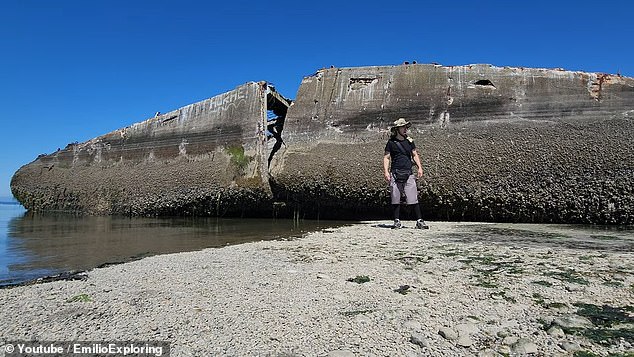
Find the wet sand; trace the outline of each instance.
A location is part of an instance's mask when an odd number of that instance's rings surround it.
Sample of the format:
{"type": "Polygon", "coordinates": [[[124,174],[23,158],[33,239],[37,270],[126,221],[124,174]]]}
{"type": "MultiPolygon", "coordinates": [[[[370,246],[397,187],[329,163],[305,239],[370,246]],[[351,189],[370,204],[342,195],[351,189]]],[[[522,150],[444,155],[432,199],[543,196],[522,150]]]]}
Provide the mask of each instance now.
{"type": "Polygon", "coordinates": [[[263,241],[200,251],[163,255],[89,271],[84,281],[60,281],[0,290],[0,334],[2,341],[21,340],[123,341],[128,340],[170,341],[172,356],[423,356],[572,355],[578,350],[605,356],[610,353],[634,353],[634,235],[632,230],[582,229],[578,227],[538,225],[430,222],[431,230],[402,229],[396,230],[375,227],[378,222],[366,222],[345,227],[326,229],[294,240],[263,241]]]}

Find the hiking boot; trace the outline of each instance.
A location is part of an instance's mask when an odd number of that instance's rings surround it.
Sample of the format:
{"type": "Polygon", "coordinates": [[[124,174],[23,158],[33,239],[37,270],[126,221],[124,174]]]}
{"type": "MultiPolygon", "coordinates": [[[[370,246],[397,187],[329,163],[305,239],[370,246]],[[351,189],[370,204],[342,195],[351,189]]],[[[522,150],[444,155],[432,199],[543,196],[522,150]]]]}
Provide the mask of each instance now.
{"type": "Polygon", "coordinates": [[[420,220],[417,220],[415,228],[416,227],[418,229],[429,229],[429,227],[422,219],[418,219],[420,220]]]}
{"type": "Polygon", "coordinates": [[[399,219],[395,219],[394,221],[394,225],[393,228],[398,229],[402,228],[402,224],[399,219]]]}

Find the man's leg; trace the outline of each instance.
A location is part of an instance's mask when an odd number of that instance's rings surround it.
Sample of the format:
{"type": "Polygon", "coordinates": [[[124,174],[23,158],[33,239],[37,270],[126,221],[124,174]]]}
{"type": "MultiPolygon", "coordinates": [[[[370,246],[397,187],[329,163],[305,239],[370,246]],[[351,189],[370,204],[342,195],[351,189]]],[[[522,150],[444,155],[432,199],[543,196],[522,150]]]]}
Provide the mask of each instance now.
{"type": "Polygon", "coordinates": [[[400,220],[400,208],[401,196],[403,189],[403,184],[397,184],[393,178],[390,184],[391,196],[391,202],[393,209],[394,224],[394,228],[401,228],[402,226],[400,220]]]}
{"type": "Polygon", "coordinates": [[[422,215],[419,204],[417,204],[419,203],[415,204],[415,210],[417,218],[416,227],[416,228],[421,229],[429,229],[429,227],[424,221],[422,218],[422,215]]]}
{"type": "Polygon", "coordinates": [[[414,209],[416,216],[417,220],[422,220],[422,215],[419,203],[415,203],[417,204],[414,204],[414,209]]]}
{"type": "Polygon", "coordinates": [[[393,206],[394,224],[394,228],[401,228],[402,226],[402,225],[399,218],[400,216],[400,209],[401,205],[399,204],[394,204],[393,206]]]}
{"type": "Polygon", "coordinates": [[[393,216],[395,221],[400,219],[400,209],[401,205],[399,204],[393,204],[393,216]]]}
{"type": "Polygon", "coordinates": [[[414,175],[411,175],[406,185],[405,189],[405,193],[407,197],[407,205],[413,205],[417,220],[415,227],[419,229],[427,229],[429,228],[422,218],[422,214],[418,200],[418,193],[415,180],[414,175]]]}

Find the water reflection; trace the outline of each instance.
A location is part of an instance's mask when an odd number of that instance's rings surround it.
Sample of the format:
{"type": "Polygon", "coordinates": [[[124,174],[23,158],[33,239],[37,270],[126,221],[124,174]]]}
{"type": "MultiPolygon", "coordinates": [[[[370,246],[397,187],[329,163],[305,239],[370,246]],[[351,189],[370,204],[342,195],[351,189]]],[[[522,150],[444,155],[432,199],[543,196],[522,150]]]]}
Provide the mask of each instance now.
{"type": "Polygon", "coordinates": [[[7,260],[2,263],[8,270],[0,274],[0,285],[12,284],[47,275],[76,270],[86,270],[108,263],[121,262],[144,256],[195,250],[254,241],[300,236],[304,233],[330,227],[343,225],[343,222],[327,221],[304,221],[261,219],[230,219],[182,217],[176,218],[138,218],[105,216],[91,217],[81,217],[65,214],[33,214],[27,212],[20,216],[12,218],[8,224],[5,246],[7,260]]]}

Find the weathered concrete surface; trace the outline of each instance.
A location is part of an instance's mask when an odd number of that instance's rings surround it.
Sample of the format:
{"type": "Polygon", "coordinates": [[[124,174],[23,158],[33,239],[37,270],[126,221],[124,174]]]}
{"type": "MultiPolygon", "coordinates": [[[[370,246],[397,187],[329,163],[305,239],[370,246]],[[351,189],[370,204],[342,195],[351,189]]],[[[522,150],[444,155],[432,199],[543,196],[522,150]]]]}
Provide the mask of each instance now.
{"type": "Polygon", "coordinates": [[[562,222],[634,225],[634,79],[619,76],[559,70],[493,67],[488,65],[450,66],[418,65],[324,69],[303,80],[293,106],[262,83],[250,83],[224,94],[42,157],[21,168],[12,179],[13,194],[30,210],[65,209],[97,214],[163,215],[246,215],[365,219],[389,217],[387,186],[382,177],[382,154],[392,121],[402,116],[414,123],[411,131],[422,157],[426,177],[419,182],[424,213],[427,219],[529,222],[562,222]],[[267,109],[276,113],[275,126],[267,118],[267,109]],[[267,128],[283,140],[267,140],[267,128]]]}
{"type": "Polygon", "coordinates": [[[284,132],[287,147],[276,156],[272,168],[275,192],[301,211],[305,216],[365,218],[377,216],[389,217],[386,186],[382,176],[382,155],[391,122],[401,116],[413,122],[411,131],[421,154],[426,177],[420,181],[420,198],[426,218],[435,219],[531,222],[562,222],[616,224],[634,224],[634,79],[617,76],[543,69],[503,68],[484,65],[449,67],[434,65],[402,65],[386,67],[340,68],[322,70],[303,80],[295,102],[289,109],[284,132]]]}
{"type": "Polygon", "coordinates": [[[241,214],[246,208],[251,213],[269,209],[271,195],[268,185],[267,171],[264,148],[267,98],[275,90],[262,83],[251,82],[228,92],[107,134],[84,143],[70,144],[66,148],[49,155],[42,155],[33,162],[23,167],[14,175],[11,185],[13,194],[29,210],[69,210],[95,214],[161,215],[191,214],[205,215],[241,214]]]}

